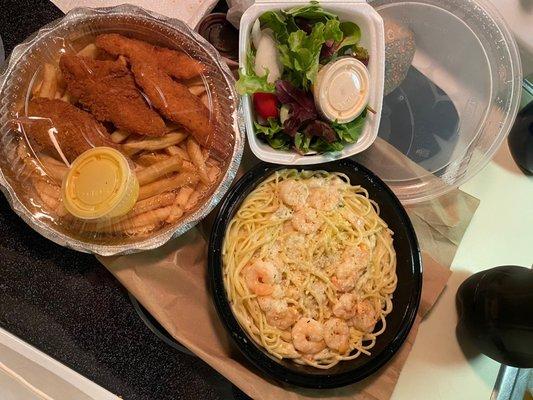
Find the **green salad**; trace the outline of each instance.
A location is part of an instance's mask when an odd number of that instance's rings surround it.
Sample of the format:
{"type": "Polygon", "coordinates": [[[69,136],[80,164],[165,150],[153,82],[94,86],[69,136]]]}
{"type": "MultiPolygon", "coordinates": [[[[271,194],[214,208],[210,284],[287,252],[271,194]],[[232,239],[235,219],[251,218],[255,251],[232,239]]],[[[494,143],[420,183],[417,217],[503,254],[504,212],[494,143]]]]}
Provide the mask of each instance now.
{"type": "Polygon", "coordinates": [[[365,73],[369,58],[367,50],[359,45],[361,30],[357,24],[347,21],[341,22],[337,16],[325,10],[316,2],[312,2],[308,5],[296,7],[288,10],[268,11],[261,15],[254,25],[251,32],[252,42],[246,58],[246,66],[239,71],[240,76],[237,83],[237,91],[242,95],[251,94],[255,113],[255,131],[259,138],[275,149],[289,150],[293,149],[302,154],[341,151],[346,144],[355,143],[363,130],[367,111],[366,103],[362,105],[356,114],[341,122],[334,118],[325,115],[317,101],[317,79],[320,69],[346,58],[361,65],[365,73]]]}

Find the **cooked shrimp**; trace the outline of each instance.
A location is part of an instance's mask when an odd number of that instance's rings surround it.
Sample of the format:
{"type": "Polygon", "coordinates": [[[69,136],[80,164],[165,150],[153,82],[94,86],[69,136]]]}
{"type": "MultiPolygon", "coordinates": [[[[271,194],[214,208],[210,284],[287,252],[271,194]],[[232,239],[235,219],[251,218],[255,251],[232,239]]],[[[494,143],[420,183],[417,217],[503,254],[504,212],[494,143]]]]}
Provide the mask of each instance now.
{"type": "Polygon", "coordinates": [[[323,327],[321,323],[311,318],[300,318],[293,327],[292,330],[293,346],[299,351],[306,354],[314,354],[319,352],[327,346],[325,345],[323,327]]]}
{"type": "Polygon", "coordinates": [[[355,305],[355,315],[349,322],[354,328],[358,330],[363,332],[368,333],[372,332],[376,323],[378,319],[377,313],[375,308],[371,301],[367,299],[361,301],[357,301],[355,305]]]}
{"type": "Polygon", "coordinates": [[[355,307],[357,299],[355,295],[350,293],[343,293],[339,298],[337,302],[333,306],[332,310],[334,315],[338,317],[343,319],[348,320],[354,317],[356,312],[356,308],[355,307]]]}
{"type": "Polygon", "coordinates": [[[266,319],[268,324],[278,328],[284,330],[290,327],[295,323],[299,316],[298,311],[293,307],[289,307],[285,299],[277,299],[270,296],[258,296],[257,300],[260,308],[265,312],[266,319]]]}
{"type": "Polygon", "coordinates": [[[279,184],[279,194],[283,203],[294,209],[299,209],[305,205],[308,197],[309,193],[307,186],[303,183],[292,179],[289,179],[284,181],[279,184]]]}
{"type": "Polygon", "coordinates": [[[318,217],[316,210],[312,209],[303,209],[296,212],[293,216],[291,221],[293,226],[296,230],[305,234],[310,234],[315,232],[321,227],[321,222],[318,217]]]}
{"type": "Polygon", "coordinates": [[[358,246],[347,247],[343,253],[343,260],[350,260],[354,263],[357,268],[365,268],[369,265],[371,257],[370,251],[367,246],[363,244],[359,244],[358,246]]]}
{"type": "Polygon", "coordinates": [[[258,296],[257,299],[259,305],[262,311],[267,312],[275,308],[278,308],[283,306],[284,304],[286,307],[286,303],[284,300],[280,299],[275,299],[271,296],[267,295],[263,296],[258,296]]]}
{"type": "Polygon", "coordinates": [[[344,354],[349,348],[349,328],[345,321],[338,318],[331,318],[324,323],[324,339],[326,344],[330,349],[338,351],[340,354],[344,354]]]}
{"type": "Polygon", "coordinates": [[[355,263],[351,260],[346,260],[338,264],[335,270],[335,275],[331,279],[332,282],[337,289],[342,292],[347,292],[353,289],[361,276],[363,272],[363,270],[357,267],[355,263]]]}
{"type": "Polygon", "coordinates": [[[300,315],[298,311],[293,307],[288,307],[285,302],[285,306],[278,309],[274,308],[270,310],[265,313],[266,320],[269,325],[276,327],[282,330],[290,328],[298,319],[300,315]]]}
{"type": "Polygon", "coordinates": [[[271,262],[259,260],[255,260],[245,268],[244,272],[245,276],[245,282],[250,290],[257,295],[262,296],[270,295],[274,290],[274,285],[279,279],[277,268],[271,262]]]}
{"type": "Polygon", "coordinates": [[[309,196],[309,202],[310,206],[318,210],[326,211],[330,211],[334,209],[340,203],[340,198],[338,189],[330,187],[319,187],[311,189],[309,196]]]}

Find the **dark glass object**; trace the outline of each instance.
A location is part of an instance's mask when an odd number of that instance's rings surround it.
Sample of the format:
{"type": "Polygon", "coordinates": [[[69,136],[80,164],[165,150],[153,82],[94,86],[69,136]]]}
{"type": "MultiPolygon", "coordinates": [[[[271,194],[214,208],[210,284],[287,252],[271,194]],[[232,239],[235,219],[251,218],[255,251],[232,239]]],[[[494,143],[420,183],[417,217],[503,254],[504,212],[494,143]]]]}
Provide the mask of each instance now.
{"type": "Polygon", "coordinates": [[[215,219],[210,237],[208,259],[208,277],[214,302],[219,316],[234,343],[247,359],[264,374],[279,381],[294,385],[312,388],[329,388],[347,385],[363,379],[375,372],[389,361],[400,348],[407,336],[412,326],[419,306],[422,286],[422,268],[416,235],[406,212],[392,191],[379,178],[366,168],[348,159],[316,165],[306,165],[304,170],[322,170],[340,172],[348,176],[352,184],[360,184],[368,190],[370,198],[379,203],[380,215],[394,233],[394,245],[397,256],[397,270],[398,284],[394,294],[392,312],[386,317],[387,325],[386,330],[378,337],[370,355],[362,355],[352,360],[340,362],[330,369],[319,369],[294,363],[289,360],[279,360],[271,356],[256,344],[241,327],[234,315],[227,297],[223,279],[222,256],[222,246],[228,224],[248,194],[270,175],[287,166],[261,163],[244,174],[228,192],[215,219]]]}
{"type": "Polygon", "coordinates": [[[517,117],[508,137],[508,142],[511,154],[516,163],[525,174],[529,175],[533,175],[533,102],[531,102],[518,113],[517,117]]]}
{"type": "Polygon", "coordinates": [[[429,171],[437,171],[450,160],[458,139],[459,115],[452,101],[445,92],[414,67],[410,67],[404,80],[400,85],[383,99],[382,115],[378,135],[399,150],[413,161],[429,171]]]}
{"type": "Polygon", "coordinates": [[[528,268],[515,266],[501,266],[474,274],[470,277],[459,287],[457,295],[457,304],[459,316],[458,335],[469,338],[478,348],[482,353],[497,361],[507,365],[522,368],[533,368],[533,270],[528,268]]]}
{"type": "Polygon", "coordinates": [[[238,62],[238,30],[226,20],[226,14],[222,13],[212,13],[203,18],[196,29],[200,34],[202,36],[207,40],[225,57],[238,62]]]}

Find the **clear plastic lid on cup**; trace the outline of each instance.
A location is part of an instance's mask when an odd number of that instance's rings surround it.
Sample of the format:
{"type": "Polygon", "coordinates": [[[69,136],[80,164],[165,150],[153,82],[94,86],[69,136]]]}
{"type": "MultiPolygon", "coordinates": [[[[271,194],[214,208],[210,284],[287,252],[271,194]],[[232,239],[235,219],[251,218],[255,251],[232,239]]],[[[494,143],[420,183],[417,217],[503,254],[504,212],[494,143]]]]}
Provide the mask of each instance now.
{"type": "Polygon", "coordinates": [[[414,2],[391,0],[378,0],[371,3],[384,19],[386,49],[385,92],[378,138],[371,147],[354,158],[376,173],[389,185],[404,204],[416,203],[436,197],[464,183],[482,169],[495,153],[512,126],[520,99],[521,69],[517,47],[509,29],[495,8],[486,0],[425,0],[414,2]]]}

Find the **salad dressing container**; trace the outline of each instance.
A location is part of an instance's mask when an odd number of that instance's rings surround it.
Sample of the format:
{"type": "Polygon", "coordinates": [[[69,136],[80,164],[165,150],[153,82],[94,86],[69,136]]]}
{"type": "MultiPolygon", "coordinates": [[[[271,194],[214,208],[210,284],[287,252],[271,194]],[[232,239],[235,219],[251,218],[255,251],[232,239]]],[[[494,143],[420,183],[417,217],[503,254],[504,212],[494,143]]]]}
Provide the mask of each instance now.
{"type": "Polygon", "coordinates": [[[342,123],[351,122],[361,114],[365,108],[367,104],[369,96],[369,75],[367,70],[362,62],[352,57],[342,57],[334,61],[329,63],[321,68],[319,72],[313,89],[313,93],[316,106],[322,116],[331,121],[342,123]]]}

